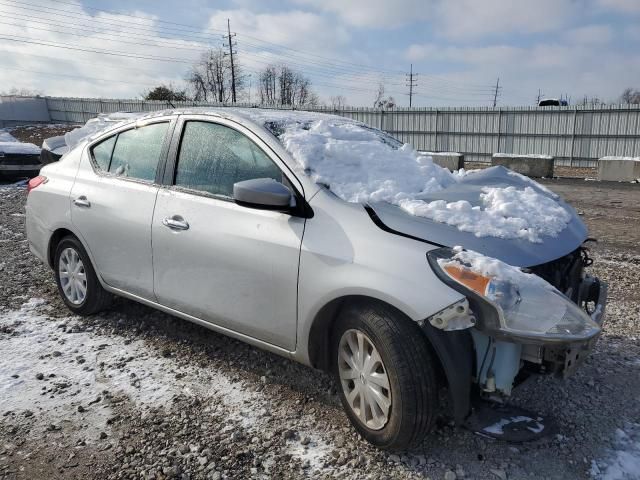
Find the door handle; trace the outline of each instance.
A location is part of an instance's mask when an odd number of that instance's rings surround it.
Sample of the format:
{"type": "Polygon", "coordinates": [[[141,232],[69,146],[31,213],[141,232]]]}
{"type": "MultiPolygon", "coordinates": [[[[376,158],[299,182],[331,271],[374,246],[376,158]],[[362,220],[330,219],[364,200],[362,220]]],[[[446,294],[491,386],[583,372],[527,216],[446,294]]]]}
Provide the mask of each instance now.
{"type": "Polygon", "coordinates": [[[174,230],[189,230],[189,225],[180,215],[175,215],[171,217],[167,217],[163,219],[162,224],[167,227],[174,230]]]}
{"type": "Polygon", "coordinates": [[[86,196],[83,195],[78,197],[73,201],[76,206],[89,208],[91,205],[86,196]]]}

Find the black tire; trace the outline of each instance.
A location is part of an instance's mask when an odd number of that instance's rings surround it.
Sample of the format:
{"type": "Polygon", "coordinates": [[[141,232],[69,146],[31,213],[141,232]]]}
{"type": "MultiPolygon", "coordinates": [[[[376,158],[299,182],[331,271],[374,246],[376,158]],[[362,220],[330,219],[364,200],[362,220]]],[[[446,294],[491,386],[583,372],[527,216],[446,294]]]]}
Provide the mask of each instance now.
{"type": "Polygon", "coordinates": [[[435,361],[425,338],[417,324],[394,309],[382,304],[358,304],[345,307],[340,314],[332,333],[332,361],[334,376],[344,409],[350,421],[362,437],[379,448],[390,450],[400,450],[418,446],[432,429],[438,409],[438,388],[435,361]],[[381,357],[388,377],[391,390],[391,408],[385,425],[381,429],[373,430],[363,423],[348,403],[341,381],[338,366],[339,343],[343,333],[354,329],[363,332],[372,342],[381,357]]]}
{"type": "Polygon", "coordinates": [[[99,281],[86,251],[80,241],[75,236],[65,236],[58,244],[55,251],[53,264],[54,274],[58,288],[59,293],[63,301],[74,314],[85,316],[93,314],[103,310],[109,306],[112,300],[112,295],[103,288],[99,281]],[[60,258],[63,251],[69,247],[76,251],[84,266],[84,272],[86,276],[86,294],[84,300],[80,303],[76,304],[69,300],[63,290],[60,275],[60,258]]]}

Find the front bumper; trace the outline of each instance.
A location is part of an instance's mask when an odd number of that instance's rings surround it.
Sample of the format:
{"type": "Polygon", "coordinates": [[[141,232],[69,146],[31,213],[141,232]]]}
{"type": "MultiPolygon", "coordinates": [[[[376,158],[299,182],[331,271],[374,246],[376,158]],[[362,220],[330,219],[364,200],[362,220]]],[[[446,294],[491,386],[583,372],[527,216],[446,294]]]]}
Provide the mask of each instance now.
{"type": "MultiPolygon", "coordinates": [[[[599,334],[585,341],[561,345],[544,347],[540,352],[543,367],[545,371],[565,378],[573,374],[584,361],[593,349],[599,338],[599,334]]],[[[608,285],[596,277],[586,276],[581,283],[580,297],[578,304],[585,307],[593,320],[602,328],[604,322],[608,292],[608,285]]]]}

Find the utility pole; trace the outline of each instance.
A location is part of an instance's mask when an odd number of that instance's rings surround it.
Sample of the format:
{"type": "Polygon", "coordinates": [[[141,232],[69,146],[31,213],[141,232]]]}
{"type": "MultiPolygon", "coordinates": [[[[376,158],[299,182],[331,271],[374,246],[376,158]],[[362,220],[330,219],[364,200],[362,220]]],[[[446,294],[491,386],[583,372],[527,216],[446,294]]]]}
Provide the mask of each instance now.
{"type": "Polygon", "coordinates": [[[230,21],[228,18],[228,36],[227,34],[229,52],[231,68],[232,88],[232,103],[236,103],[236,85],[234,61],[234,54],[232,41],[232,37],[236,35],[234,32],[233,36],[230,31],[230,21]]]}
{"type": "Polygon", "coordinates": [[[412,63],[410,66],[410,72],[407,76],[407,80],[408,82],[407,86],[409,87],[409,106],[411,109],[412,105],[413,89],[416,85],[417,87],[417,82],[416,78],[418,74],[413,74],[412,63]]]}
{"type": "Polygon", "coordinates": [[[541,89],[538,89],[538,94],[537,98],[536,105],[538,105],[543,95],[543,92],[542,94],[541,89]]]}
{"type": "Polygon", "coordinates": [[[496,84],[493,103],[493,107],[495,108],[497,104],[497,100],[499,89],[499,76],[496,83],[496,84]]]}

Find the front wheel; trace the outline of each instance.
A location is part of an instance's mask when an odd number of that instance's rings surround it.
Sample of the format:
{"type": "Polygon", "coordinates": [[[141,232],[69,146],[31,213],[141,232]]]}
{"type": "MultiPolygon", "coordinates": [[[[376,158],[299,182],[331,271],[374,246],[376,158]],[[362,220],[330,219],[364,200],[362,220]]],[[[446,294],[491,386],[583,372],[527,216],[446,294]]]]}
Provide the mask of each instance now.
{"type": "Polygon", "coordinates": [[[56,281],[61,298],[72,312],[79,315],[89,315],[102,310],[108,306],[112,298],[110,294],[104,290],[98,279],[87,253],[78,239],[72,236],[67,236],[60,241],[56,248],[53,263],[56,281]]]}
{"type": "Polygon", "coordinates": [[[333,332],[333,343],[334,373],[345,412],[357,431],[372,444],[385,449],[403,449],[418,445],[432,428],[437,410],[437,387],[434,360],[424,337],[417,324],[391,308],[381,305],[353,305],[343,310],[333,332]]]}

